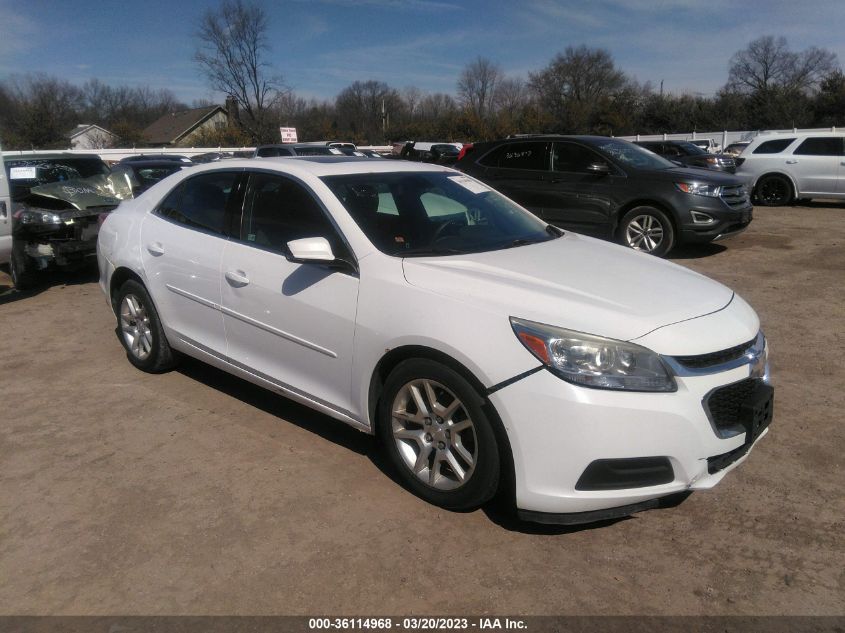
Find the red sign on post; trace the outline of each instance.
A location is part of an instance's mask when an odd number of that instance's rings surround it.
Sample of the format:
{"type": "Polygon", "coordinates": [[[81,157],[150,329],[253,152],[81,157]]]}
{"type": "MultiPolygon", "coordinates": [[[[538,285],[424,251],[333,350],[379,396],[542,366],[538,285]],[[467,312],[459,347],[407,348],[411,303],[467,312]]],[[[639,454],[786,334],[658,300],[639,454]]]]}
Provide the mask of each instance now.
{"type": "Polygon", "coordinates": [[[281,143],[297,143],[297,133],[296,128],[286,127],[280,127],[281,143]]]}

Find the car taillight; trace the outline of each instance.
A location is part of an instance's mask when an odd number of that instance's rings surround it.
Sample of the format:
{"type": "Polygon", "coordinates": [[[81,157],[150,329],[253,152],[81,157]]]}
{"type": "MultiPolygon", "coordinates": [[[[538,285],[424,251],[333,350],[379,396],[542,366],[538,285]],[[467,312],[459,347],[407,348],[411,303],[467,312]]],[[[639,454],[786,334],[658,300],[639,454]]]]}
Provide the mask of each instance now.
{"type": "Polygon", "coordinates": [[[464,144],[458,154],[457,161],[459,161],[463,159],[468,152],[468,151],[472,150],[474,144],[470,143],[468,144],[464,144]]]}

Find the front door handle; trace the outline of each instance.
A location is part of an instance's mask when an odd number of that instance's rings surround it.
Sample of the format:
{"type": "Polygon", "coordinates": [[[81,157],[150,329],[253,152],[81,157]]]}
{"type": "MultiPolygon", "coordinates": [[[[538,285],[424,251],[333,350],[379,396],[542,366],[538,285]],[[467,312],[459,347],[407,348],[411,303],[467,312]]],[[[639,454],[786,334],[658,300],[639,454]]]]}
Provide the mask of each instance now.
{"type": "Polygon", "coordinates": [[[793,159],[785,160],[786,164],[797,164],[798,162],[798,160],[793,159]]]}
{"type": "Polygon", "coordinates": [[[227,271],[224,275],[226,279],[232,286],[237,287],[241,287],[245,286],[249,284],[249,279],[244,271],[238,270],[236,271],[227,271]]]}
{"type": "Polygon", "coordinates": [[[163,245],[159,242],[154,242],[147,245],[148,252],[154,256],[162,256],[165,252],[163,245]]]}

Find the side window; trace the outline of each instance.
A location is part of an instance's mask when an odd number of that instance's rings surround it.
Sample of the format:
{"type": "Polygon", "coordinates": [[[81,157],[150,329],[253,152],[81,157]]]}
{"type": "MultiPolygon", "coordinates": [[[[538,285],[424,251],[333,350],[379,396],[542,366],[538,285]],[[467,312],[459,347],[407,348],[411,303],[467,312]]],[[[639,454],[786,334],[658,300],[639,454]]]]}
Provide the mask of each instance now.
{"type": "Polygon", "coordinates": [[[798,155],[833,156],[841,156],[843,153],[843,138],[839,137],[814,137],[805,139],[794,151],[793,154],[798,155]]]}
{"type": "Polygon", "coordinates": [[[587,167],[592,164],[598,163],[607,164],[607,161],[585,147],[572,143],[555,143],[553,153],[553,170],[558,172],[581,173],[590,173],[587,167]]]}
{"type": "Polygon", "coordinates": [[[225,214],[228,201],[238,175],[238,172],[209,172],[186,180],[167,196],[157,210],[157,214],[174,222],[193,228],[219,234],[225,234],[225,214]]]}
{"type": "Polygon", "coordinates": [[[290,179],[272,174],[256,173],[251,175],[241,229],[241,240],[283,254],[288,254],[287,242],[308,237],[323,237],[328,240],[336,256],[345,256],[348,251],[336,230],[310,191],[300,184],[290,179]]]}
{"type": "Polygon", "coordinates": [[[486,166],[515,169],[534,170],[549,170],[549,142],[517,142],[515,143],[506,143],[495,149],[482,158],[480,163],[486,166]]]}
{"type": "Polygon", "coordinates": [[[775,154],[780,152],[787,148],[795,139],[793,138],[786,139],[780,139],[772,140],[761,143],[758,147],[753,150],[752,154],[775,154]]]}
{"type": "Polygon", "coordinates": [[[666,156],[676,157],[684,155],[682,151],[678,146],[668,143],[663,146],[663,155],[666,156]]]}

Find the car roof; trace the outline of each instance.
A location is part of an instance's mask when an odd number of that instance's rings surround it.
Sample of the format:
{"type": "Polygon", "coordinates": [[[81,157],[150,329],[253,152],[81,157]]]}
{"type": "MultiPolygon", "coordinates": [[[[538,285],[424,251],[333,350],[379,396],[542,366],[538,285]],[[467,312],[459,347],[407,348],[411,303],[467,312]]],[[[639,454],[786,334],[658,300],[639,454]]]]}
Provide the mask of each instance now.
{"type": "Polygon", "coordinates": [[[51,152],[20,154],[15,154],[4,150],[3,157],[4,161],[9,162],[19,160],[42,160],[47,159],[51,160],[58,159],[70,159],[102,160],[100,156],[96,154],[81,154],[65,152],[51,152]]]}
{"type": "Polygon", "coordinates": [[[191,174],[215,170],[250,169],[268,169],[282,173],[299,174],[309,174],[317,177],[337,175],[402,172],[443,172],[458,173],[448,168],[432,164],[393,160],[375,160],[365,157],[340,155],[336,156],[265,157],[258,161],[254,159],[236,159],[228,160],[223,163],[214,163],[192,167],[191,174]]]}

